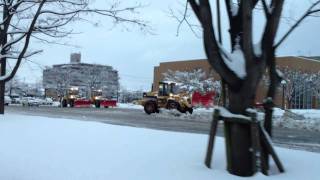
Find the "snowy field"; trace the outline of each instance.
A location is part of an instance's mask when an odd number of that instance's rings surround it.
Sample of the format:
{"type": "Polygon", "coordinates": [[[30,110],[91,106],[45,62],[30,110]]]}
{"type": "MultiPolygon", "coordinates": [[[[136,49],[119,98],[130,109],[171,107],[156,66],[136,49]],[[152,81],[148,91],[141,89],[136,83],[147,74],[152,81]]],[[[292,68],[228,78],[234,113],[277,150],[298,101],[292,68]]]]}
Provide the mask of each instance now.
{"type": "MultiPolygon", "coordinates": [[[[161,131],[118,126],[99,123],[82,121],[6,114],[5,116],[0,116],[0,180],[104,180],[108,179],[121,180],[208,180],[216,179],[221,180],[240,180],[245,179],[229,175],[225,170],[225,158],[223,138],[217,139],[213,165],[214,169],[208,169],[203,165],[204,155],[208,137],[204,135],[161,131]]],[[[275,171],[269,178],[259,173],[250,179],[255,180],[296,180],[307,179],[314,180],[319,178],[320,154],[279,148],[276,149],[286,169],[286,174],[279,174],[275,171]]]]}

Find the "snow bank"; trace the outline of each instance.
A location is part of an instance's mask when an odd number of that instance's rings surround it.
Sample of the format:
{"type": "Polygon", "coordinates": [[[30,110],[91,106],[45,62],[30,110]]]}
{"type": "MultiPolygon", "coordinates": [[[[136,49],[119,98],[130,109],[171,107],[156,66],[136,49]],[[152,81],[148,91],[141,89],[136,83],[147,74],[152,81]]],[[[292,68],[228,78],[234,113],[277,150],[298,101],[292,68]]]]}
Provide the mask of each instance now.
{"type": "Polygon", "coordinates": [[[58,107],[62,104],[58,101],[54,101],[52,104],[53,107],[58,107]]]}
{"type": "Polygon", "coordinates": [[[275,108],[274,111],[273,120],[274,126],[281,127],[298,129],[302,129],[314,131],[320,131],[320,110],[308,109],[309,110],[294,109],[287,111],[277,108],[275,108]]]}
{"type": "MultiPolygon", "coordinates": [[[[291,109],[287,110],[289,111],[296,114],[304,117],[305,118],[312,119],[310,118],[316,119],[320,119],[320,109],[291,109]]],[[[282,116],[284,115],[286,111],[279,108],[274,108],[274,115],[277,116],[282,116]]]]}
{"type": "Polygon", "coordinates": [[[135,104],[129,103],[117,103],[117,107],[119,108],[132,109],[143,109],[143,106],[135,104]]]}
{"type": "MultiPolygon", "coordinates": [[[[275,107],[273,115],[273,125],[276,127],[283,127],[293,129],[301,129],[313,131],[320,131],[320,110],[291,110],[288,112],[275,107]],[[292,111],[293,113],[289,113],[292,111]]],[[[159,114],[151,114],[154,116],[158,116],[164,118],[169,118],[174,117],[175,119],[190,120],[194,120],[204,122],[210,122],[212,119],[212,114],[215,108],[195,108],[193,114],[186,113],[186,115],[175,110],[171,110],[161,109],[159,114]]],[[[220,107],[220,112],[224,114],[224,116],[229,117],[233,116],[235,117],[244,118],[240,115],[235,115],[228,113],[225,109],[220,107]]],[[[258,119],[264,119],[264,114],[258,111],[258,119]]]]}
{"type": "MultiPolygon", "coordinates": [[[[8,114],[0,117],[0,170],[0,180],[16,179],[23,180],[104,180],[108,179],[127,180],[176,180],[180,179],[187,180],[193,180],[197,179],[206,180],[218,179],[223,180],[240,180],[244,179],[228,174],[226,171],[224,142],[222,138],[217,138],[213,164],[213,169],[207,169],[203,163],[208,136],[204,135],[171,132],[125,127],[92,122],[14,115],[8,114]]],[[[269,178],[259,173],[250,179],[255,180],[288,180],[315,179],[319,178],[320,154],[277,148],[276,149],[287,170],[286,174],[273,174],[269,178]]]]}
{"type": "Polygon", "coordinates": [[[277,127],[283,127],[293,129],[302,129],[312,131],[320,131],[320,120],[312,119],[295,120],[295,119],[284,117],[280,117],[282,118],[274,118],[273,124],[277,127]]]}
{"type": "Polygon", "coordinates": [[[150,114],[153,116],[155,116],[163,118],[167,118],[169,119],[173,117],[176,119],[187,120],[197,121],[204,122],[210,122],[212,119],[212,115],[213,109],[206,109],[202,108],[201,110],[195,109],[192,114],[186,113],[180,113],[180,112],[176,110],[172,110],[164,109],[160,108],[160,113],[150,114]]]}
{"type": "Polygon", "coordinates": [[[320,121],[320,109],[292,109],[291,111],[297,114],[302,115],[306,118],[310,119],[314,118],[312,119],[319,119],[320,121]]]}

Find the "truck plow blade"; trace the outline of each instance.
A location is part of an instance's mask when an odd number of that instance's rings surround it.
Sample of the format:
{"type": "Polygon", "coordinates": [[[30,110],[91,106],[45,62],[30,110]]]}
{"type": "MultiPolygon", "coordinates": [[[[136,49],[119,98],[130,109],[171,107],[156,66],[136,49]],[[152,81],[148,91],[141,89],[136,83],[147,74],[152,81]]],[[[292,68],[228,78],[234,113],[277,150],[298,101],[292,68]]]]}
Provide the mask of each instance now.
{"type": "Polygon", "coordinates": [[[75,100],[74,105],[74,107],[91,107],[91,101],[89,100],[75,100]]]}
{"type": "Polygon", "coordinates": [[[101,106],[106,107],[116,107],[117,105],[117,101],[115,100],[105,100],[101,101],[101,106]]]}

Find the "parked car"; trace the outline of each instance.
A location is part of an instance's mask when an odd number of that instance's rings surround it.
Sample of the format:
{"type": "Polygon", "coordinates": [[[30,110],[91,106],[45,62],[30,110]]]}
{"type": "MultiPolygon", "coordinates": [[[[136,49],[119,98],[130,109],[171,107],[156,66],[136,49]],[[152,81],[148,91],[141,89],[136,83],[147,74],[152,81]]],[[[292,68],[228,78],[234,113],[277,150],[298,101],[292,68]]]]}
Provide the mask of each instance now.
{"type": "Polygon", "coordinates": [[[12,103],[12,99],[8,96],[4,96],[4,104],[8,106],[8,105],[12,103]]]}
{"type": "Polygon", "coordinates": [[[12,95],[11,97],[10,95],[12,102],[10,103],[15,104],[21,104],[21,100],[20,96],[14,95],[12,95]]]}
{"type": "Polygon", "coordinates": [[[25,106],[40,106],[41,102],[41,100],[33,97],[23,97],[21,100],[22,105],[25,106]]]}
{"type": "Polygon", "coordinates": [[[53,101],[52,98],[44,98],[46,99],[41,99],[41,105],[53,106],[51,105],[53,105],[53,101]]]}

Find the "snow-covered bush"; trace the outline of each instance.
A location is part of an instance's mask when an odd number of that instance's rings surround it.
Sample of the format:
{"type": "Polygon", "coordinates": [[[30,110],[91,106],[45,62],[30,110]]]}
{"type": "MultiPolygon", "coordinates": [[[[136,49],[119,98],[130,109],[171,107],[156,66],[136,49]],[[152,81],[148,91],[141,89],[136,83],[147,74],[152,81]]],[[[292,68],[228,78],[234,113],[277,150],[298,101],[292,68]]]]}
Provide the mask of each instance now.
{"type": "Polygon", "coordinates": [[[208,76],[202,69],[196,69],[192,71],[176,71],[168,70],[167,72],[163,73],[164,79],[162,80],[166,81],[175,82],[179,87],[182,91],[185,91],[189,93],[196,91],[205,92],[210,91],[214,91],[219,93],[221,89],[220,82],[221,81],[216,80],[212,77],[208,76]]]}
{"type": "Polygon", "coordinates": [[[320,97],[320,71],[315,73],[309,72],[305,72],[298,70],[293,70],[287,67],[280,70],[283,72],[283,76],[286,82],[283,86],[284,94],[287,101],[289,105],[289,108],[312,108],[311,106],[313,99],[319,99],[320,97]]]}
{"type": "Polygon", "coordinates": [[[119,93],[119,102],[124,103],[131,103],[140,99],[143,97],[143,91],[131,91],[124,88],[122,88],[119,93]]]}

